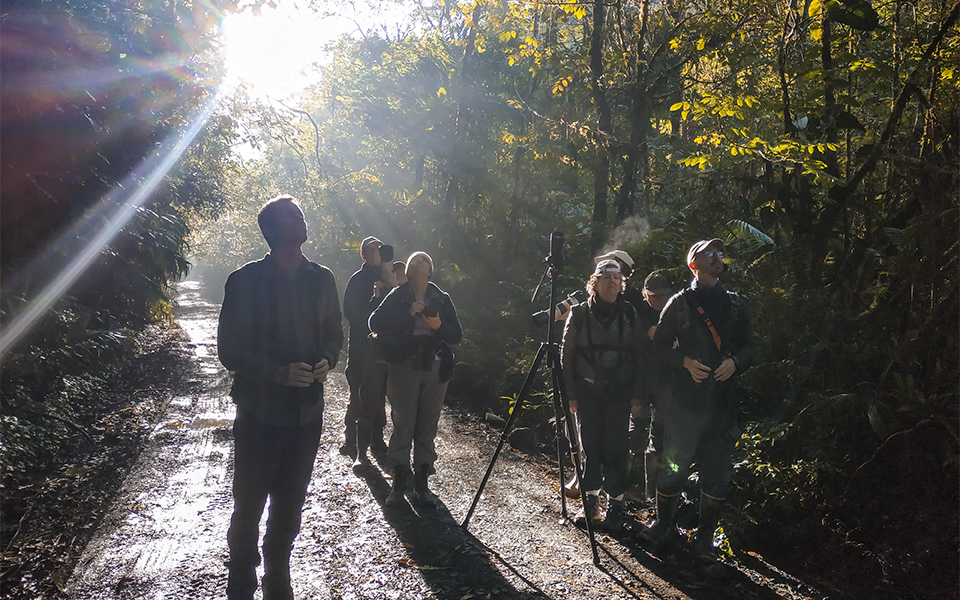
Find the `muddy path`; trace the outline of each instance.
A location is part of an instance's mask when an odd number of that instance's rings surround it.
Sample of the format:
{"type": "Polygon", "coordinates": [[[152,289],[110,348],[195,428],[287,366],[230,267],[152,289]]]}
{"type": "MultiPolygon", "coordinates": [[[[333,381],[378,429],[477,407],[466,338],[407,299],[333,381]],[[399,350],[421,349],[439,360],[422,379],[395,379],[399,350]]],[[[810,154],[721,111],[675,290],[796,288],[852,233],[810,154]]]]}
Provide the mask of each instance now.
{"type": "MultiPolygon", "coordinates": [[[[402,599],[539,598],[562,599],[677,598],[730,599],[821,598],[825,597],[758,558],[748,556],[704,566],[679,550],[655,557],[625,536],[620,540],[599,534],[601,566],[594,566],[587,536],[569,523],[561,523],[556,471],[547,457],[504,450],[466,531],[460,527],[496,446],[499,433],[448,405],[442,418],[438,438],[438,472],[430,484],[443,504],[439,510],[420,515],[412,508],[393,509],[383,506],[391,484],[379,468],[359,477],[340,453],[343,414],[348,393],[341,365],[327,383],[324,434],[292,559],[293,588],[297,599],[402,599]]],[[[226,532],[231,511],[232,418],[235,411],[228,396],[230,378],[216,359],[216,322],[219,306],[203,299],[198,281],[181,284],[179,322],[190,337],[196,364],[177,390],[111,508],[78,563],[63,596],[70,599],[222,598],[226,586],[226,532]]],[[[579,504],[570,501],[568,511],[573,515],[579,504]]]]}

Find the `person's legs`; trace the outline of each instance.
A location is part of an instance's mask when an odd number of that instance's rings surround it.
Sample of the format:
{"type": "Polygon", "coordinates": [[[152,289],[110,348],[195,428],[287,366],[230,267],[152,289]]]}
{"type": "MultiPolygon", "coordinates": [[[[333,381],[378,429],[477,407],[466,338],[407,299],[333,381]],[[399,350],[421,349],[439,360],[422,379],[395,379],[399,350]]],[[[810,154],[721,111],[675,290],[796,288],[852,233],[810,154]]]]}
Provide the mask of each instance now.
{"type": "Polygon", "coordinates": [[[382,437],[385,420],[384,414],[387,376],[389,365],[375,361],[370,358],[365,361],[363,374],[359,388],[360,404],[357,420],[357,461],[361,463],[367,462],[366,453],[368,448],[372,448],[375,452],[382,451],[384,445],[382,437]]]}
{"type": "Polygon", "coordinates": [[[387,456],[391,466],[400,466],[409,469],[411,449],[415,431],[419,399],[420,383],[423,373],[414,369],[414,359],[410,358],[398,365],[391,365],[387,385],[387,392],[390,398],[391,406],[391,416],[393,424],[393,431],[389,444],[387,456]]]}
{"type": "Polygon", "coordinates": [[[418,467],[427,463],[432,471],[437,458],[435,444],[439,420],[447,387],[449,382],[440,383],[438,378],[440,361],[436,359],[433,363],[431,372],[422,372],[420,395],[415,423],[413,452],[414,464],[418,467]]]}
{"type": "Polygon", "coordinates": [[[270,482],[270,506],[263,546],[265,572],[263,584],[265,600],[285,600],[293,597],[290,588],[289,561],[293,543],[300,530],[302,510],[318,449],[322,427],[322,418],[306,425],[294,428],[276,427],[273,432],[273,442],[277,450],[277,465],[270,482]]]}
{"type": "Polygon", "coordinates": [[[603,449],[603,488],[612,497],[620,497],[626,490],[626,474],[628,453],[629,435],[628,427],[630,414],[630,403],[628,398],[616,398],[612,393],[607,399],[602,409],[603,429],[602,439],[603,449]]]}
{"type": "Polygon", "coordinates": [[[716,421],[717,425],[706,430],[703,435],[698,459],[698,466],[701,489],[701,496],[699,522],[694,544],[694,550],[699,556],[713,557],[713,537],[718,526],[725,499],[728,493],[733,472],[731,456],[740,431],[735,427],[735,418],[731,415],[721,415],[716,421]]]}
{"type": "Polygon", "coordinates": [[[435,360],[430,372],[424,372],[420,391],[420,396],[415,427],[413,453],[414,460],[416,501],[421,505],[428,508],[434,508],[438,505],[436,498],[429,490],[427,481],[429,476],[435,473],[435,464],[437,457],[435,443],[440,415],[448,382],[439,383],[439,374],[440,360],[435,360]]]}
{"type": "Polygon", "coordinates": [[[347,456],[356,457],[357,434],[357,422],[361,405],[360,393],[365,361],[369,352],[369,342],[365,339],[355,342],[351,341],[348,347],[347,360],[344,372],[350,390],[350,394],[344,418],[344,443],[340,449],[340,453],[347,456]]]}
{"type": "Polygon", "coordinates": [[[262,426],[250,415],[238,415],[234,425],[234,479],[233,484],[234,510],[227,536],[229,552],[227,594],[229,600],[251,600],[257,587],[256,568],[260,562],[259,545],[259,523],[268,495],[267,474],[271,472],[270,448],[266,441],[262,426]]]}
{"type": "Polygon", "coordinates": [[[602,411],[594,394],[593,385],[578,382],[577,387],[578,411],[578,418],[580,426],[580,436],[584,457],[583,471],[581,483],[581,492],[600,490],[602,483],[602,465],[604,460],[603,431],[603,422],[602,411]]]}

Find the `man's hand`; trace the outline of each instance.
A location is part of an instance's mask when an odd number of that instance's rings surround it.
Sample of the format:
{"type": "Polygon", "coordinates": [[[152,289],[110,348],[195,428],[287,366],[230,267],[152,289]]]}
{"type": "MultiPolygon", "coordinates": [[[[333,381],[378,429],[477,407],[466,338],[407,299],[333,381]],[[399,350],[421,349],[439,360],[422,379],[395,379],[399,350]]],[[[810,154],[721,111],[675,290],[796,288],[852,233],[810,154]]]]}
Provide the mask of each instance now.
{"type": "Polygon", "coordinates": [[[427,325],[433,330],[435,330],[439,328],[441,324],[441,320],[439,315],[431,317],[427,316],[422,316],[427,325]]]}
{"type": "Polygon", "coordinates": [[[736,371],[736,364],[732,358],[726,358],[716,370],[715,369],[714,377],[717,381],[722,382],[730,378],[736,371]]]}
{"type": "Polygon", "coordinates": [[[410,309],[410,315],[414,317],[422,312],[425,307],[425,303],[421,301],[417,300],[412,303],[410,309]]]}
{"type": "Polygon", "coordinates": [[[631,416],[635,419],[640,419],[647,414],[646,407],[642,399],[638,398],[633,398],[631,402],[631,416]]]}
{"type": "Polygon", "coordinates": [[[709,375],[711,370],[709,368],[698,361],[689,357],[684,357],[683,361],[683,365],[690,373],[694,381],[698,383],[702,382],[709,375]]]}
{"type": "Polygon", "coordinates": [[[568,403],[569,409],[571,414],[577,414],[578,406],[578,401],[574,400],[570,400],[568,403]]]}
{"type": "Polygon", "coordinates": [[[275,378],[278,383],[285,386],[298,387],[308,387],[315,381],[314,369],[309,364],[298,362],[279,367],[275,371],[275,378]]]}
{"type": "Polygon", "coordinates": [[[325,382],[327,375],[330,370],[330,366],[327,359],[323,359],[315,365],[312,372],[313,378],[317,381],[321,383],[325,382]]]}
{"type": "Polygon", "coordinates": [[[380,298],[383,294],[385,288],[385,284],[381,281],[377,281],[373,283],[373,291],[372,296],[375,298],[380,298]]]}

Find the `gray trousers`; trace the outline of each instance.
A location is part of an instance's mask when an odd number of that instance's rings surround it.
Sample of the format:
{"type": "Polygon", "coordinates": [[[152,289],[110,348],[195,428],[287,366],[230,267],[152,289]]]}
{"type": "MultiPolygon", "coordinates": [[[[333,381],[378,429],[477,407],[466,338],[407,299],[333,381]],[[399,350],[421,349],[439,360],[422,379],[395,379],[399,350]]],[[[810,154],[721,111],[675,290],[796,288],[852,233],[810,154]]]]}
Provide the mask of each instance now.
{"type": "Polygon", "coordinates": [[[448,382],[439,383],[440,360],[434,360],[430,372],[414,369],[416,358],[412,357],[397,365],[390,366],[387,384],[387,394],[389,398],[394,429],[389,443],[387,455],[391,465],[409,468],[411,448],[415,467],[420,470],[425,464],[428,472],[433,473],[437,457],[435,443],[440,415],[448,382]]]}

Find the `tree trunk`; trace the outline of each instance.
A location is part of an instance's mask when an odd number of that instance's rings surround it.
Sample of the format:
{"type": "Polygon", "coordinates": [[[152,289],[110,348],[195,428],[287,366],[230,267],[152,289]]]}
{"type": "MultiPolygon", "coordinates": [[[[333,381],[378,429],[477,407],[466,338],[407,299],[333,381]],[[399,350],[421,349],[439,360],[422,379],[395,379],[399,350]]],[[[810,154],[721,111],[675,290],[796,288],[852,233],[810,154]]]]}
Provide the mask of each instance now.
{"type": "Polygon", "coordinates": [[[591,250],[599,250],[604,241],[604,228],[607,218],[607,200],[610,171],[609,143],[612,132],[612,121],[611,110],[604,87],[603,79],[603,57],[602,52],[605,16],[605,8],[603,0],[595,0],[594,4],[593,25],[591,34],[590,57],[591,81],[598,122],[598,133],[596,141],[597,161],[594,183],[594,209],[592,219],[592,229],[591,250]]]}

